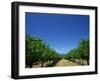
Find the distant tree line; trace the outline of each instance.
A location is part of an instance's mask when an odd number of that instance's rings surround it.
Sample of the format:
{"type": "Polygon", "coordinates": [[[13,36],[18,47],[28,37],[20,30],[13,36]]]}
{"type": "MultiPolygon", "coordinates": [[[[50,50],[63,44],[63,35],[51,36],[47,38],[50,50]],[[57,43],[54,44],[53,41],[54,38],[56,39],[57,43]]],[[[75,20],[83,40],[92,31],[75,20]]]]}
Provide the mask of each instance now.
{"type": "Polygon", "coordinates": [[[67,59],[74,61],[76,60],[74,59],[78,59],[82,62],[80,63],[83,64],[83,60],[86,60],[88,65],[89,65],[89,39],[84,39],[80,40],[80,41],[77,47],[71,50],[66,54],[64,58],[67,59]]]}
{"type": "Polygon", "coordinates": [[[41,67],[44,67],[44,63],[47,62],[51,63],[55,63],[62,58],[61,57],[55,50],[54,50],[47,45],[44,41],[40,39],[35,36],[26,35],[25,41],[25,45],[26,49],[25,47],[25,52],[26,56],[25,54],[26,62],[26,67],[28,67],[32,68],[32,66],[36,64],[41,63],[41,67]]]}

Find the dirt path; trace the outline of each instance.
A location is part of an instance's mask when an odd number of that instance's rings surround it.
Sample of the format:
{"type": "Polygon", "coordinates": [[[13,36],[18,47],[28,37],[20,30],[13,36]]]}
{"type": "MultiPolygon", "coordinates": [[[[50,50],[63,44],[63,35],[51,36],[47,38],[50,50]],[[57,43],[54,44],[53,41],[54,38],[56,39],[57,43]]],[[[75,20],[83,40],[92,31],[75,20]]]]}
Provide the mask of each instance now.
{"type": "Polygon", "coordinates": [[[58,62],[57,63],[55,66],[73,66],[80,65],[76,63],[68,60],[63,59],[58,62]]]}
{"type": "MultiPolygon", "coordinates": [[[[56,63],[55,66],[52,67],[56,67],[69,66],[77,66],[81,65],[78,61],[80,60],[77,60],[77,62],[70,61],[65,59],[62,59],[56,63]]],[[[42,66],[42,64],[40,63],[36,65],[33,65],[34,68],[38,68],[42,66]]],[[[45,68],[46,66],[48,63],[49,62],[45,62],[44,65],[45,68]]],[[[88,65],[86,63],[85,61],[85,65],[88,65]]]]}

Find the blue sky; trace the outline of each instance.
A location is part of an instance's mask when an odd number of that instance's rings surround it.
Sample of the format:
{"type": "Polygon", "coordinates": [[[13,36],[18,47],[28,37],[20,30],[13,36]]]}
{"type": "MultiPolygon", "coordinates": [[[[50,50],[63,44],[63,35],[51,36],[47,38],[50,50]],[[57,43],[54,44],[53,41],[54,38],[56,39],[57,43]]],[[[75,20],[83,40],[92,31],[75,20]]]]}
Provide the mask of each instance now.
{"type": "Polygon", "coordinates": [[[63,54],[68,52],[71,49],[75,48],[78,44],[79,40],[83,38],[89,38],[89,16],[87,15],[79,15],[63,14],[58,14],[38,13],[34,13],[26,12],[25,17],[26,18],[25,21],[26,31],[25,29],[26,33],[26,34],[38,36],[36,37],[40,38],[46,42],[50,47],[54,49],[59,53],[63,54]]]}

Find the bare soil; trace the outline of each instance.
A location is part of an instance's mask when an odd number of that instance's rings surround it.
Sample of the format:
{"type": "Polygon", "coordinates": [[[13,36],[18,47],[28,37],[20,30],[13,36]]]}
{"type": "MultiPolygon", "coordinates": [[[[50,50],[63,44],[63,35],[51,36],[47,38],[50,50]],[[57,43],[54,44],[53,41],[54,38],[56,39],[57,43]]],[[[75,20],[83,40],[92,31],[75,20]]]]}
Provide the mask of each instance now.
{"type": "MultiPolygon", "coordinates": [[[[59,60],[56,64],[50,67],[62,67],[62,66],[81,66],[81,65],[87,65],[87,62],[84,59],[83,64],[81,64],[81,61],[77,59],[75,60],[75,62],[64,59],[59,60]]],[[[33,68],[40,68],[42,65],[41,63],[38,63],[38,64],[32,66],[33,68]]],[[[47,65],[49,64],[49,62],[46,62],[44,63],[44,67],[47,67],[47,65]]],[[[52,64],[52,62],[51,63],[52,64]]],[[[48,67],[49,67],[49,66],[48,67]]]]}
{"type": "Polygon", "coordinates": [[[75,62],[74,62],[67,60],[63,59],[59,61],[55,66],[76,66],[81,65],[79,64],[75,62]]]}

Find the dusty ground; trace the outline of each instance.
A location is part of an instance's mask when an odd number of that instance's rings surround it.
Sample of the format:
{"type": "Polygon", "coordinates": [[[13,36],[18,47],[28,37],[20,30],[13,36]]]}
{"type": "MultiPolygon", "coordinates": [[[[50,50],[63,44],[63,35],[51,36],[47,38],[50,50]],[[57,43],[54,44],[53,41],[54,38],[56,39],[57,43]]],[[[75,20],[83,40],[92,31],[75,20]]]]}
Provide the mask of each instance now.
{"type": "Polygon", "coordinates": [[[63,59],[59,61],[55,66],[75,66],[80,65],[76,63],[68,60],[63,59]]]}
{"type": "MultiPolygon", "coordinates": [[[[76,62],[71,61],[64,59],[62,59],[59,61],[53,66],[51,67],[56,67],[69,66],[81,66],[80,62],[81,61],[76,59],[76,62]]],[[[34,68],[38,68],[42,66],[42,64],[40,63],[36,65],[31,66],[34,68]]],[[[87,65],[87,62],[85,60],[83,61],[84,65],[87,65]]],[[[45,68],[46,66],[48,63],[49,62],[45,62],[44,65],[45,68]]]]}

